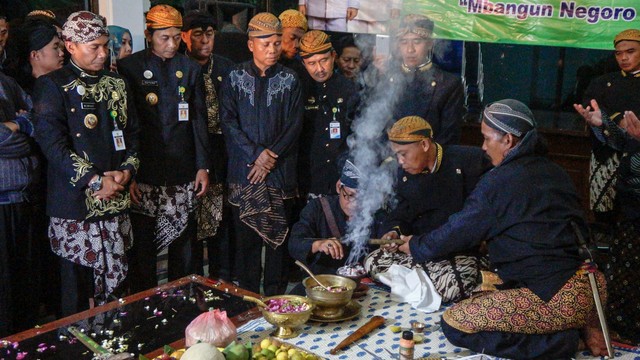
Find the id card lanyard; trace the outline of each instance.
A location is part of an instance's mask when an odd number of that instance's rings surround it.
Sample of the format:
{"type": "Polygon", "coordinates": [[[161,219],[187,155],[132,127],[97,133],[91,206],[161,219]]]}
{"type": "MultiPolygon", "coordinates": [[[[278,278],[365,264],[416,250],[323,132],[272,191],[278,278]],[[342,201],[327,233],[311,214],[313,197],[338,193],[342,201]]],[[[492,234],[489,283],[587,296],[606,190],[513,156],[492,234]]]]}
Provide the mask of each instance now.
{"type": "Polygon", "coordinates": [[[181,100],[178,104],[178,119],[180,122],[184,122],[189,121],[189,104],[185,101],[184,97],[185,89],[183,86],[179,86],[178,89],[179,94],[181,98],[181,100]]]}
{"type": "Polygon", "coordinates": [[[125,139],[124,141],[123,131],[119,129],[116,119],[118,114],[116,110],[111,110],[110,114],[113,120],[114,128],[112,132],[112,136],[116,152],[117,151],[126,150],[125,139]]]}
{"type": "Polygon", "coordinates": [[[333,118],[329,125],[330,139],[340,139],[341,137],[341,131],[340,124],[341,123],[336,120],[336,113],[339,111],[337,107],[332,107],[333,118]]]}

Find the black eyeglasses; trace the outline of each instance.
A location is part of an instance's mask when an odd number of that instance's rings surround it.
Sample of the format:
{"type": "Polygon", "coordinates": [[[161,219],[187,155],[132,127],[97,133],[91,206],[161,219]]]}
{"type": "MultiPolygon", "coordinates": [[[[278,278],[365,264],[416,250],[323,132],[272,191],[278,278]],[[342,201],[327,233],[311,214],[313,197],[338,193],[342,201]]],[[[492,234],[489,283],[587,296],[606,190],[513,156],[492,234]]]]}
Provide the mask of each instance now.
{"type": "Polygon", "coordinates": [[[343,185],[341,186],[340,187],[340,194],[347,202],[351,202],[356,200],[356,193],[352,194],[348,194],[344,188],[344,185],[343,185]]]}

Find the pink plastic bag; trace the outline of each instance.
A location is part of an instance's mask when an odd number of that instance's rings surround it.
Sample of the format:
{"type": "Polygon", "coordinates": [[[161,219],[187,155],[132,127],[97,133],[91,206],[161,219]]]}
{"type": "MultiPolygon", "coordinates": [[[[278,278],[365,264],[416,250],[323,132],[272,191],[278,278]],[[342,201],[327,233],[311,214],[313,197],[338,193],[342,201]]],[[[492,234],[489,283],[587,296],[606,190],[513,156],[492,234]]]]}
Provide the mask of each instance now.
{"type": "Polygon", "coordinates": [[[199,342],[210,343],[217,347],[225,347],[237,338],[237,331],[235,326],[227,316],[226,311],[221,311],[217,309],[213,309],[198,316],[188,325],[185,331],[185,346],[189,347],[199,342]]]}

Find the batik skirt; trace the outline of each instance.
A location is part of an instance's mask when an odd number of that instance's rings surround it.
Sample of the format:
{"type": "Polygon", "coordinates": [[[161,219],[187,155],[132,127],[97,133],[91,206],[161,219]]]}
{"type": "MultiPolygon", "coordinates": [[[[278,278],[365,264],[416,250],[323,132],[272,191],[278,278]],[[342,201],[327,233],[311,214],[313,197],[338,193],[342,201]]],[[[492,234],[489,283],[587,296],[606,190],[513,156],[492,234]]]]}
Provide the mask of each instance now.
{"type": "MultiPolygon", "coordinates": [[[[486,292],[462,301],[447,309],[443,315],[443,320],[448,324],[458,330],[470,334],[485,331],[491,331],[530,334],[547,334],[569,329],[582,329],[588,324],[598,323],[594,299],[588,276],[585,272],[578,272],[568,280],[562,288],[547,302],[541,299],[528,288],[519,288],[486,292]]],[[[606,289],[604,275],[596,271],[595,273],[602,303],[606,305],[606,289]]]]}

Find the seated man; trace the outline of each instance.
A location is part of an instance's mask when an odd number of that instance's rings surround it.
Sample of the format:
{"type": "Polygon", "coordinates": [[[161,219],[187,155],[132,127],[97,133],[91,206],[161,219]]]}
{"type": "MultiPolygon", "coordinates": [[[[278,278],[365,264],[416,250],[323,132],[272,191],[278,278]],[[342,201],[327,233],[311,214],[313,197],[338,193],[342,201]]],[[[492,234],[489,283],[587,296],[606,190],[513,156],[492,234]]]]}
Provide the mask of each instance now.
{"type": "MultiPolygon", "coordinates": [[[[465,199],[472,191],[482,174],[491,166],[480,148],[454,145],[442,146],[433,140],[433,130],[427,121],[417,116],[410,116],[398,120],[388,132],[391,148],[396,155],[401,167],[398,171],[396,191],[397,206],[389,214],[382,228],[387,233],[382,237],[396,239],[401,234],[421,234],[430,232],[446,222],[449,216],[462,209],[465,199]]],[[[365,267],[373,277],[385,271],[394,263],[412,268],[416,267],[424,269],[434,284],[444,303],[455,301],[468,297],[477,285],[484,260],[478,254],[477,249],[469,249],[435,261],[418,262],[405,254],[386,250],[395,250],[396,247],[384,247],[371,253],[365,260],[365,267]]]]}
{"type": "MultiPolygon", "coordinates": [[[[442,258],[487,241],[489,259],[503,284],[496,290],[459,302],[444,312],[441,323],[443,332],[449,341],[455,345],[502,358],[568,358],[574,356],[579,347],[581,329],[586,343],[596,357],[607,354],[604,339],[598,327],[595,306],[587,274],[580,270],[582,261],[579,255],[577,241],[578,230],[586,236],[587,228],[577,192],[570,178],[563,169],[546,157],[546,148],[536,130],[534,117],[527,106],[516,100],[506,99],[488,105],[484,110],[481,130],[484,138],[483,149],[491,159],[494,169],[484,175],[465,202],[463,209],[450,217],[446,224],[426,234],[402,237],[405,243],[398,248],[420,262],[442,258]]],[[[604,278],[600,272],[595,273],[603,291],[604,278]]]]}
{"type": "MultiPolygon", "coordinates": [[[[352,248],[341,243],[340,239],[346,232],[348,221],[356,207],[356,197],[360,172],[348,159],[343,168],[340,179],[336,183],[336,190],[339,195],[328,195],[323,197],[311,199],[300,213],[300,219],[293,227],[288,247],[290,255],[295,259],[300,261],[309,267],[311,271],[317,274],[335,274],[337,269],[344,265],[352,248]]],[[[304,293],[303,286],[293,288],[292,293],[304,293]]]]}

